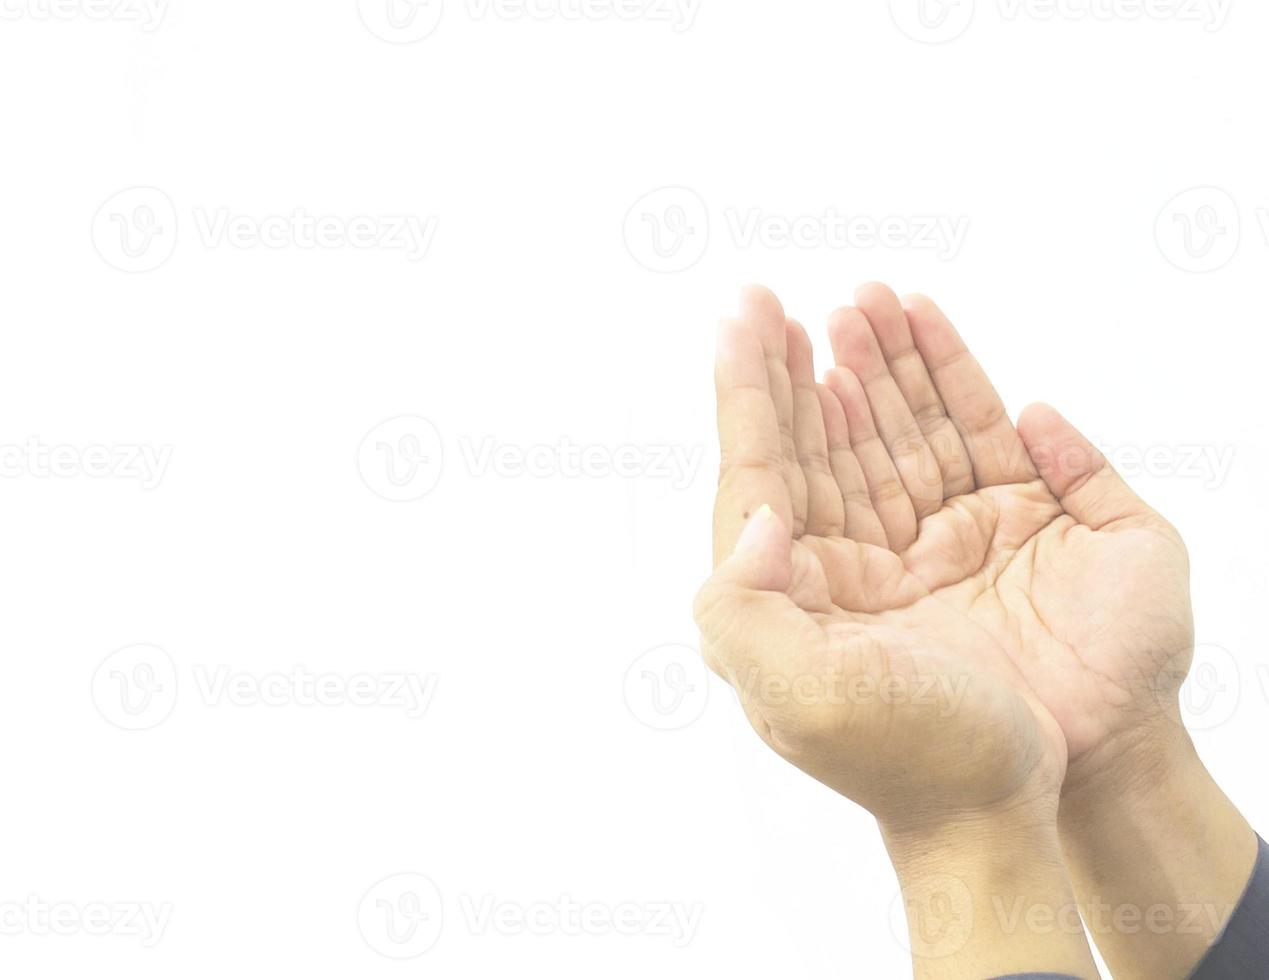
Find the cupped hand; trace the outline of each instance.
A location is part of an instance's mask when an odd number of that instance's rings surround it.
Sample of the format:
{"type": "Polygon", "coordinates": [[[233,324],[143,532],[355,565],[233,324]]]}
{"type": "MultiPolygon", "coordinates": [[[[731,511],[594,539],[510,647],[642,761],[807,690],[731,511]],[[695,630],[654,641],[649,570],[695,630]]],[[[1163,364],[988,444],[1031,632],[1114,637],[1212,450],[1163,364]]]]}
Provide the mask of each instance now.
{"type": "MultiPolygon", "coordinates": [[[[974,504],[970,473],[960,474],[966,485],[946,501],[912,475],[891,448],[912,433],[891,428],[892,418],[869,408],[869,388],[847,368],[833,369],[826,385],[816,384],[809,339],[766,290],[749,290],[740,317],[720,327],[716,376],[722,464],[715,513],[716,570],[698,596],[695,610],[710,667],[734,685],[751,724],[776,751],[823,782],[867,807],[890,829],[1052,800],[1054,807],[1066,764],[1066,744],[1055,718],[1034,693],[1005,643],[1011,638],[963,597],[982,560],[969,562],[961,540],[977,529],[1001,547],[1021,535],[1025,519],[1049,511],[1033,487],[989,534],[996,515],[989,496],[974,504]]],[[[876,387],[873,397],[904,405],[876,387]]]]}
{"type": "MultiPolygon", "coordinates": [[[[716,560],[724,559],[748,514],[767,502],[792,535],[786,580],[768,557],[759,605],[772,617],[778,600],[789,625],[796,609],[832,637],[844,632],[865,649],[915,651],[941,662],[949,656],[970,680],[956,718],[934,726],[954,745],[962,723],[980,734],[965,744],[983,746],[982,730],[998,731],[1000,699],[973,697],[1004,686],[1031,714],[1033,732],[1013,732],[1024,752],[1000,751],[1000,760],[1049,760],[1049,768],[1069,760],[1072,773],[1110,763],[1123,749],[1179,724],[1177,691],[1189,665],[1193,641],[1186,551],[1176,531],[1133,493],[1094,447],[1051,407],[1033,404],[1013,426],[993,386],[941,310],[922,296],[902,302],[886,287],[873,284],[859,290],[855,306],[836,311],[828,328],[837,365],[816,385],[807,337],[765,289],[746,292],[741,319],[723,324],[717,373],[723,464],[715,516],[716,560]],[[1054,721],[1062,736],[1056,749],[1045,740],[1054,721]]],[[[705,635],[716,664],[729,664],[726,622],[715,622],[705,635]]]]}
{"type": "Polygon", "coordinates": [[[1051,407],[1036,403],[1023,411],[1015,428],[991,383],[943,313],[928,299],[913,296],[903,303],[886,287],[874,284],[859,290],[856,307],[837,311],[830,323],[830,337],[838,364],[829,381],[847,403],[864,400],[905,495],[877,508],[895,564],[929,593],[984,626],[1007,651],[1065,735],[1073,775],[1140,738],[1180,725],[1177,693],[1192,657],[1193,635],[1187,552],[1176,530],[1135,495],[1094,446],[1051,407]]]}

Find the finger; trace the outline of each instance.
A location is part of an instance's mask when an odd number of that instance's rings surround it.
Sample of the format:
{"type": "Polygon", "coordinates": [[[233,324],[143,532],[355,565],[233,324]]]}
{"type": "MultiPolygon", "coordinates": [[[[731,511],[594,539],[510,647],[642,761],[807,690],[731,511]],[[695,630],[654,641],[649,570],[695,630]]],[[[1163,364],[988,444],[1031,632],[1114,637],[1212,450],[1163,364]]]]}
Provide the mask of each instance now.
{"type": "Polygon", "coordinates": [[[868,319],[890,373],[938,462],[944,500],[974,490],[973,470],[967,451],[959,433],[951,421],[914,341],[902,303],[892,290],[880,283],[872,283],[861,287],[856,294],[856,304],[868,319]]]}
{"type": "Polygon", "coordinates": [[[838,487],[844,510],[844,536],[859,543],[888,548],[888,543],[884,529],[873,507],[865,477],[850,442],[848,427],[841,400],[823,384],[816,386],[825,428],[831,470],[838,487]]]}
{"type": "Polygon", "coordinates": [[[747,670],[771,664],[781,667],[781,661],[809,648],[798,634],[808,635],[818,629],[813,620],[786,595],[793,579],[790,531],[769,506],[761,505],[742,530],[734,551],[722,561],[697,595],[693,612],[701,633],[707,661],[717,673],[736,684],[747,670]]]}
{"type": "Polygon", "coordinates": [[[794,441],[798,460],[804,476],[807,497],[806,534],[839,538],[844,534],[845,518],[842,497],[830,466],[826,433],[820,399],[816,389],[811,342],[802,326],[791,319],[787,325],[787,362],[793,396],[794,441]]]}
{"type": "MultiPolygon", "coordinates": [[[[851,614],[876,614],[915,603],[928,593],[921,582],[907,571],[902,557],[889,550],[884,541],[877,547],[847,538],[813,538],[801,542],[814,554],[823,570],[831,604],[829,608],[837,618],[845,611],[851,614]]],[[[815,611],[803,605],[809,611],[815,611]]]]}
{"type": "Polygon", "coordinates": [[[1098,450],[1062,416],[1050,406],[1038,403],[1027,407],[1019,418],[1019,433],[1042,478],[1068,514],[1081,523],[1095,530],[1107,528],[1120,521],[1151,515],[1154,511],[1138,497],[1098,450]]]}
{"type": "Polygon", "coordinates": [[[715,565],[731,553],[746,521],[763,503],[771,505],[787,526],[792,523],[792,508],[784,471],[784,459],[777,414],[770,392],[767,365],[759,337],[751,324],[737,320],[724,320],[719,327],[715,373],[721,464],[714,513],[715,565]]]}
{"type": "Polygon", "coordinates": [[[752,326],[760,340],[766,362],[770,394],[775,407],[783,459],[783,474],[787,484],[791,511],[790,526],[795,537],[805,532],[807,505],[805,479],[798,461],[794,435],[794,417],[792,388],[787,366],[787,319],[778,298],[768,289],[754,286],[744,289],[741,298],[741,319],[752,326]]]}
{"type": "Polygon", "coordinates": [[[827,373],[826,383],[843,407],[852,448],[864,475],[873,507],[884,529],[889,547],[896,552],[903,552],[917,537],[917,518],[911,501],[885,445],[878,434],[863,387],[858,378],[847,368],[838,366],[827,373]]]}
{"type": "Polygon", "coordinates": [[[829,334],[837,363],[850,369],[862,384],[878,432],[906,489],[918,519],[928,516],[941,508],[944,499],[940,469],[933,453],[887,366],[868,318],[858,308],[846,307],[837,311],[829,319],[829,334]]]}
{"type": "Polygon", "coordinates": [[[999,396],[949,320],[933,302],[921,295],[906,298],[906,313],[915,344],[923,359],[950,418],[960,433],[972,463],[975,485],[979,488],[1034,480],[1037,474],[999,396]]]}

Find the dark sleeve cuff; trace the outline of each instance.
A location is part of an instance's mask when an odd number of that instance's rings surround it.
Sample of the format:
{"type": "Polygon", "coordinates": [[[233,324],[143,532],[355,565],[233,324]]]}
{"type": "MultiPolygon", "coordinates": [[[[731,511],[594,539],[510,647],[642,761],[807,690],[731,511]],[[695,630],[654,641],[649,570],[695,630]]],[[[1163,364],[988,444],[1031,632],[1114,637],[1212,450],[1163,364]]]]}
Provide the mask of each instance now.
{"type": "Polygon", "coordinates": [[[1079,978],[1064,974],[1046,973],[1029,973],[1025,974],[1016,974],[994,978],[994,980],[1081,980],[1079,978]]]}
{"type": "Polygon", "coordinates": [[[1220,937],[1216,940],[1191,976],[1191,980],[1252,980],[1269,977],[1269,844],[1260,838],[1258,857],[1246,890],[1220,937]]]}

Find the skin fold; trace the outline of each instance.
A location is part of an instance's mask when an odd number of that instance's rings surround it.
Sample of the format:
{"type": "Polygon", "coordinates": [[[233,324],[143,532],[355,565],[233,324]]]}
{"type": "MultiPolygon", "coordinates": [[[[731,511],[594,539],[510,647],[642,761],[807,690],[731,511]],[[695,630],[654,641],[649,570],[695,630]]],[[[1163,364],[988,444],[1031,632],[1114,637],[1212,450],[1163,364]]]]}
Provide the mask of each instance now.
{"type": "MultiPolygon", "coordinates": [[[[720,325],[716,374],[722,464],[714,516],[715,571],[696,600],[707,663],[734,686],[753,728],[782,756],[875,814],[901,877],[913,866],[928,871],[935,850],[956,859],[958,881],[1073,903],[1062,858],[1070,862],[1082,902],[1109,896],[1139,902],[1236,897],[1255,857],[1255,837],[1198,763],[1183,729],[1177,700],[1194,645],[1187,550],[1175,528],[1136,496],[1088,441],[1050,406],[1030,405],[1013,424],[995,390],[947,317],[924,296],[901,300],[884,285],[869,284],[830,318],[828,332],[836,364],[817,382],[809,337],[767,289],[746,290],[739,316],[720,325]],[[1175,855],[1165,820],[1147,829],[1142,815],[1194,798],[1192,824],[1211,824],[1211,833],[1189,833],[1188,853],[1152,877],[1122,867],[1119,886],[1106,878],[1108,841],[1175,855]],[[975,839],[1010,839],[1037,867],[1011,884],[985,863],[975,839]]],[[[1190,937],[1094,935],[1117,976],[1185,977],[1215,934],[1190,937]]],[[[979,915],[974,933],[1029,969],[1058,970],[1053,962],[1025,965],[1032,953],[1056,957],[1074,975],[1096,976],[1082,938],[994,937],[979,915]]],[[[968,970],[996,969],[991,952],[968,939],[960,952],[918,961],[918,975],[956,977],[962,957],[968,970]]]]}

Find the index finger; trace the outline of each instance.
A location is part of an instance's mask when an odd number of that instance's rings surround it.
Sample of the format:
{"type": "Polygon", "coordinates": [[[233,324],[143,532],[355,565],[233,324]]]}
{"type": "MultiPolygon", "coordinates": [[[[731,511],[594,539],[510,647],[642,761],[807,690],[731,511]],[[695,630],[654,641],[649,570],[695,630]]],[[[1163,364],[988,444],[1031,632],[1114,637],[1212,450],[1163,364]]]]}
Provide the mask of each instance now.
{"type": "Polygon", "coordinates": [[[768,371],[762,343],[752,324],[742,320],[724,320],[719,327],[715,374],[721,465],[714,514],[714,559],[716,565],[730,555],[747,520],[762,504],[768,504],[788,527],[792,526],[792,503],[783,470],[784,450],[776,408],[770,389],[768,371]]]}

